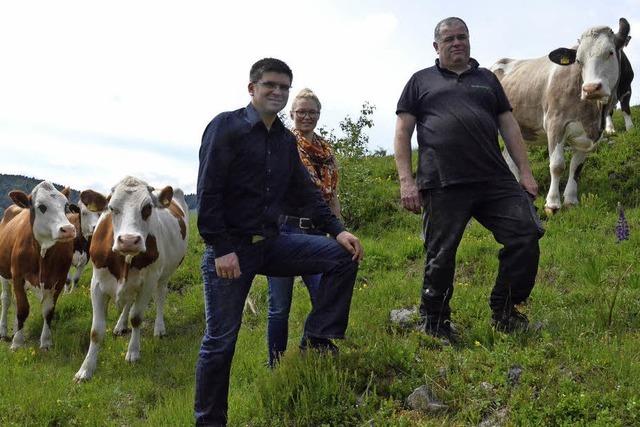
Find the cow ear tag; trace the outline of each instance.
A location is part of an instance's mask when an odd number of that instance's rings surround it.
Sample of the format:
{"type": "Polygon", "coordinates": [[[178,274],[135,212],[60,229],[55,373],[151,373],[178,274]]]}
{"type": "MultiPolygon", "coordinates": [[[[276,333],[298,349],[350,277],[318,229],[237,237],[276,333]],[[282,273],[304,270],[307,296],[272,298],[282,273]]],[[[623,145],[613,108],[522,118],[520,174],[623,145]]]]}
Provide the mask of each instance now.
{"type": "Polygon", "coordinates": [[[563,65],[569,65],[570,61],[570,58],[567,56],[562,56],[560,60],[560,64],[563,65]]]}

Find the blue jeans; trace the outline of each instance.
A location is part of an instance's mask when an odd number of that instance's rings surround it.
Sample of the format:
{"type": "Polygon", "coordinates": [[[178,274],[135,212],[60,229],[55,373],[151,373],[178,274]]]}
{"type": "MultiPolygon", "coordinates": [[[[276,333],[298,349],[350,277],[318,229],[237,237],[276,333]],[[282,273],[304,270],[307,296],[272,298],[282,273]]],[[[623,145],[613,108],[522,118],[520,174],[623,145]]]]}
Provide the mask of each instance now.
{"type": "MultiPolygon", "coordinates": [[[[267,333],[268,358],[269,366],[273,367],[287,348],[288,334],[288,322],[292,298],[294,280],[295,276],[280,277],[268,276],[269,296],[269,303],[267,333]]],[[[321,274],[311,274],[309,275],[302,275],[302,279],[309,292],[312,304],[314,303],[317,291],[321,278],[321,274]]],[[[304,229],[294,226],[283,224],[279,231],[284,234],[306,234],[317,235],[318,231],[311,229],[304,229]]],[[[306,336],[306,327],[303,335],[306,336]]]]}
{"type": "Polygon", "coordinates": [[[313,307],[306,321],[305,329],[308,336],[319,338],[343,338],[347,327],[351,300],[358,264],[351,259],[351,255],[335,240],[322,236],[295,234],[283,234],[253,244],[247,239],[237,243],[236,250],[242,274],[239,279],[224,279],[217,276],[215,269],[215,253],[211,246],[206,247],[202,262],[205,301],[206,329],[202,342],[196,367],[196,378],[194,411],[197,425],[224,425],[227,421],[228,395],[230,370],[243,312],[244,303],[255,275],[290,276],[322,273],[313,307]]]}

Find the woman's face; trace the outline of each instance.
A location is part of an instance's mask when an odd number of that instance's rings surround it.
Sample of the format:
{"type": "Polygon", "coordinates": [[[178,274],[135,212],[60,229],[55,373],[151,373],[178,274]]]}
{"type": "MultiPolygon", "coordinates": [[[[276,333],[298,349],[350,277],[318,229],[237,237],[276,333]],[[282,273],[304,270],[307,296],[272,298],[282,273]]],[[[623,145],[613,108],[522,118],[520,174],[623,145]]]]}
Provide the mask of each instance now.
{"type": "Polygon", "coordinates": [[[294,121],[294,128],[304,133],[312,132],[315,128],[319,119],[320,111],[316,102],[312,99],[300,98],[294,104],[291,113],[291,117],[294,121]]]}

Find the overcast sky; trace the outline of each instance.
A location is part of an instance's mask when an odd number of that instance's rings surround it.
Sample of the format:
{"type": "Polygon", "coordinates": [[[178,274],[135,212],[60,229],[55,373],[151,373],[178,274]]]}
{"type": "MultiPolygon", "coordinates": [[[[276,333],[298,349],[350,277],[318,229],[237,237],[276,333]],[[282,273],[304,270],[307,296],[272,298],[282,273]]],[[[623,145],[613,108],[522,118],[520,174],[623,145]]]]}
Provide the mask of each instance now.
{"type": "Polygon", "coordinates": [[[137,176],[156,186],[171,185],[182,187],[186,192],[195,192],[200,140],[204,127],[218,113],[242,107],[248,103],[248,71],[253,62],[268,55],[285,60],[293,70],[294,76],[290,100],[300,88],[311,87],[324,104],[319,125],[335,129],[346,114],[356,117],[364,100],[375,105],[374,127],[370,132],[370,149],[384,148],[391,154],[396,102],[404,85],[413,72],[432,65],[436,55],[431,45],[435,23],[446,16],[460,16],[470,27],[471,55],[487,68],[500,57],[526,58],[542,56],[557,47],[572,46],[587,27],[609,24],[616,32],[620,16],[628,18],[633,38],[626,51],[636,72],[631,105],[640,104],[640,36],[640,0],[518,1],[316,1],[102,1],[21,1],[3,2],[0,15],[0,173],[28,175],[81,189],[92,188],[104,192],[127,174],[137,176]]]}

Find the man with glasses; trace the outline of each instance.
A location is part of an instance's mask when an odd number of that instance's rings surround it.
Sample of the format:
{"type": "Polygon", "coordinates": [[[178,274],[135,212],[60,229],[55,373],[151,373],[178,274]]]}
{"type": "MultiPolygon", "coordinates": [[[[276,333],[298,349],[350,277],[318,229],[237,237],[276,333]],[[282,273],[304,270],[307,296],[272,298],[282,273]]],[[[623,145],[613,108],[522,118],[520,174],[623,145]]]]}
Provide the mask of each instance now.
{"type": "Polygon", "coordinates": [[[300,161],[294,136],[283,125],[277,116],[287,102],[293,74],[287,64],[275,58],[264,58],[251,67],[248,89],[252,101],[245,108],[219,114],[207,126],[202,140],[198,178],[198,229],[206,245],[202,263],[205,301],[206,327],[196,367],[195,416],[197,425],[226,425],[230,368],[240,325],[244,303],[255,275],[288,276],[322,273],[317,298],[306,322],[306,335],[321,341],[344,338],[358,265],[363,255],[363,249],[358,239],[344,229],[342,224],[331,212],[300,161]],[[336,239],[315,235],[287,235],[278,233],[278,219],[283,210],[286,195],[304,207],[315,225],[336,239]]]}
{"type": "Polygon", "coordinates": [[[492,313],[492,324],[497,329],[508,333],[528,328],[528,319],[514,307],[528,298],[534,285],[539,257],[538,241],[544,232],[531,201],[537,194],[538,186],[531,172],[519,127],[513,116],[509,102],[497,78],[471,58],[468,27],[460,18],[450,17],[439,22],[435,28],[433,45],[438,56],[435,65],[415,73],[406,85],[398,103],[394,146],[403,206],[414,213],[424,209],[423,233],[425,237],[426,261],[420,310],[426,333],[455,342],[459,336],[451,323],[449,302],[452,296],[456,251],[468,222],[472,217],[492,232],[496,240],[504,246],[499,253],[499,270],[489,302],[492,313]],[[498,139],[498,131],[502,135],[506,148],[521,172],[517,183],[501,154],[498,139]],[[411,166],[411,137],[416,126],[419,151],[417,178],[413,178],[411,166]]]}

